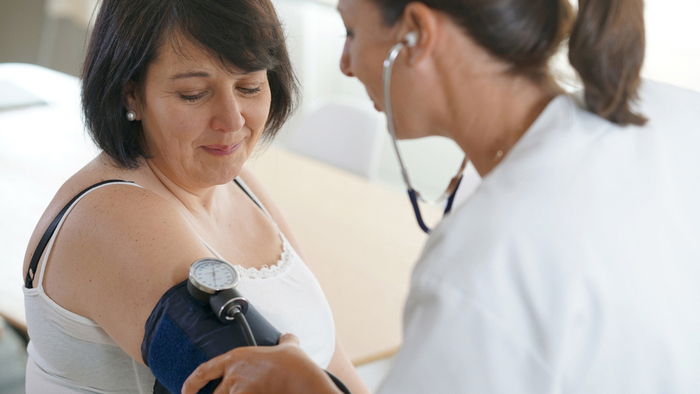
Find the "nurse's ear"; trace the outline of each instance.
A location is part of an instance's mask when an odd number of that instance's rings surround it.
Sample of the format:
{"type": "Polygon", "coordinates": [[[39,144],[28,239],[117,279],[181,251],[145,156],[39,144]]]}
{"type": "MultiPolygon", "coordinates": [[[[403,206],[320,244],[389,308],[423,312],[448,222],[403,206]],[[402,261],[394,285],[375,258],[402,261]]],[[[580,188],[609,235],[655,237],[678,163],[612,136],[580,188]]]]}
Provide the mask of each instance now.
{"type": "Polygon", "coordinates": [[[401,40],[406,46],[408,54],[407,58],[409,63],[413,65],[419,62],[434,51],[441,15],[421,2],[411,2],[405,7],[402,20],[404,24],[400,30],[401,40]]]}

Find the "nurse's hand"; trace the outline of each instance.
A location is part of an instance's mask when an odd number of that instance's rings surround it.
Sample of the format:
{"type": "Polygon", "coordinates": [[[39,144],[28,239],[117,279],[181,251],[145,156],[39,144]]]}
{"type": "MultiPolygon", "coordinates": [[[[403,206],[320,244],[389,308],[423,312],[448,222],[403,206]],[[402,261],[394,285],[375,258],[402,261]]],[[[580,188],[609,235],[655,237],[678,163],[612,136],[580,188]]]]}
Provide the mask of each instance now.
{"type": "Polygon", "coordinates": [[[280,337],[278,346],[248,347],[239,347],[200,365],[187,379],[182,388],[182,394],[195,394],[211,380],[222,378],[221,382],[215,390],[213,394],[261,394],[265,393],[288,394],[306,394],[310,393],[329,394],[341,393],[326,373],[313,362],[300,348],[298,339],[290,334],[285,334],[280,337]]]}

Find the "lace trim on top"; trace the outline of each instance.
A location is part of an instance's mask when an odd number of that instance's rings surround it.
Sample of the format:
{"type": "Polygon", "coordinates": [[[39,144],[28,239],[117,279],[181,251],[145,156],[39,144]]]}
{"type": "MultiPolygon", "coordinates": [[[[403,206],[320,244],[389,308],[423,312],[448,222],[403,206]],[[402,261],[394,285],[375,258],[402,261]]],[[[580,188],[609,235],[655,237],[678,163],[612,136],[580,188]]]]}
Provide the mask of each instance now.
{"type": "Polygon", "coordinates": [[[250,279],[266,279],[274,277],[281,274],[286,271],[287,271],[293,261],[294,251],[291,245],[282,232],[278,228],[278,233],[282,241],[283,250],[277,263],[271,266],[264,265],[259,269],[253,267],[249,268],[245,268],[239,265],[233,265],[241,278],[250,279]]]}

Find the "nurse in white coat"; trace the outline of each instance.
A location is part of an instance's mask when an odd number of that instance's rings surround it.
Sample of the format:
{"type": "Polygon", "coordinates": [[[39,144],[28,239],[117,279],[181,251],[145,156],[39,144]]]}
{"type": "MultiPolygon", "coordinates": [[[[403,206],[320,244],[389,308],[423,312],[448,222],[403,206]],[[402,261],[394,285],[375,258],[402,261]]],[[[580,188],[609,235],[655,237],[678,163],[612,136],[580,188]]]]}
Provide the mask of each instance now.
{"type": "MultiPolygon", "coordinates": [[[[645,50],[642,0],[580,0],[577,17],[566,0],[424,0],[339,0],[338,8],[349,32],[340,66],[345,74],[362,80],[377,108],[390,114],[399,140],[437,135],[454,139],[484,179],[479,188],[465,203],[455,208],[434,230],[414,271],[404,317],[404,342],[379,393],[700,393],[700,122],[700,93],[639,79],[645,50]],[[555,82],[546,64],[561,42],[568,40],[570,60],[586,88],[578,100],[564,93],[555,82]],[[383,61],[399,41],[404,43],[392,67],[390,98],[384,94],[383,61]]],[[[278,347],[265,349],[239,348],[200,367],[187,382],[182,393],[193,393],[209,380],[223,376],[224,392],[337,393],[329,379],[301,354],[293,337],[285,336],[278,347]]]]}

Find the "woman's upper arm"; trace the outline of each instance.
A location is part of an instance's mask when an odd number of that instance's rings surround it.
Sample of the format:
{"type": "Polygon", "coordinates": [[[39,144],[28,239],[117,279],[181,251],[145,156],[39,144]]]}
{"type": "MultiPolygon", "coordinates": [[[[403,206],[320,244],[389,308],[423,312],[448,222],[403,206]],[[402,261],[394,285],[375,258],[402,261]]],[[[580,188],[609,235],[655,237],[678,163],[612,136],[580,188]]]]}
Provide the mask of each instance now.
{"type": "Polygon", "coordinates": [[[146,320],[162,295],[171,287],[187,278],[189,265],[196,259],[211,255],[177,209],[162,198],[147,190],[130,186],[112,186],[91,192],[66,220],[58,236],[47,270],[45,284],[47,293],[69,309],[98,323],[117,344],[134,359],[142,362],[140,347],[143,339],[146,320]]]}

